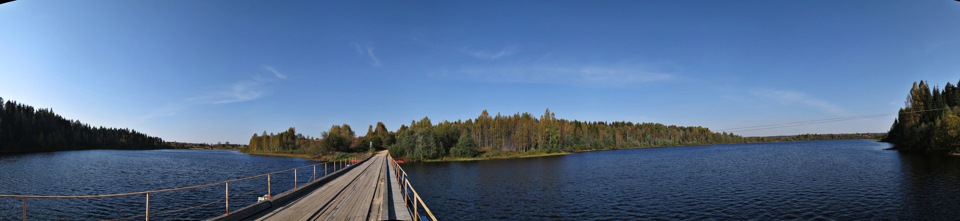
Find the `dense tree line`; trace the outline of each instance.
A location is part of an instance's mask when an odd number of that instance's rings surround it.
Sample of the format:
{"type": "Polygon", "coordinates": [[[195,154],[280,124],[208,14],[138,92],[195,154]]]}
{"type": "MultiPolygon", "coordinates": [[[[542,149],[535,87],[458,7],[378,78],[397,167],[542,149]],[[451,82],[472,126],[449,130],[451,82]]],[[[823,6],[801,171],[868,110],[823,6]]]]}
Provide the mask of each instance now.
{"type": "Polygon", "coordinates": [[[31,106],[10,101],[5,101],[0,97],[0,126],[0,153],[30,152],[62,150],[91,149],[146,149],[167,148],[161,138],[149,136],[133,130],[127,129],[95,127],[73,120],[68,120],[56,114],[50,109],[37,109],[31,106]]]}
{"type": "Polygon", "coordinates": [[[243,148],[242,151],[247,152],[281,152],[285,153],[296,152],[302,152],[313,149],[320,144],[320,140],[303,136],[303,135],[296,132],[295,128],[291,127],[285,131],[275,134],[272,133],[268,134],[265,130],[261,135],[253,134],[247,147],[243,148]]]}
{"type": "Polygon", "coordinates": [[[411,122],[411,126],[401,126],[396,133],[396,144],[390,147],[391,153],[400,156],[416,159],[433,159],[447,156],[460,157],[474,157],[482,151],[513,152],[525,152],[532,151],[551,152],[625,148],[630,147],[651,147],[735,143],[741,143],[748,140],[738,135],[714,132],[702,127],[687,127],[649,123],[617,122],[587,122],[574,120],[558,119],[549,109],[538,118],[528,113],[520,113],[505,116],[500,114],[492,116],[485,110],[475,119],[453,122],[445,121],[435,125],[427,118],[411,122]]]}
{"type": "Polygon", "coordinates": [[[830,140],[853,139],[867,139],[878,140],[883,138],[886,134],[884,133],[852,133],[850,134],[803,134],[799,135],[779,136],[755,137],[748,137],[747,142],[755,143],[758,142],[779,142],[798,141],[821,140],[830,140]]]}
{"type": "Polygon", "coordinates": [[[263,132],[261,135],[253,134],[250,141],[249,145],[242,150],[245,152],[271,152],[294,153],[309,153],[314,154],[336,152],[360,152],[372,149],[386,149],[387,145],[393,144],[393,133],[387,130],[386,126],[382,122],[378,122],[375,128],[373,125],[368,127],[368,131],[364,136],[358,137],[349,125],[345,124],[341,125],[334,125],[328,130],[322,133],[320,138],[316,138],[306,137],[302,134],[296,133],[295,128],[290,128],[286,131],[276,134],[263,132]]]}
{"type": "Polygon", "coordinates": [[[909,92],[904,107],[900,109],[898,115],[886,137],[883,141],[893,143],[897,150],[931,152],[957,152],[960,145],[960,99],[960,88],[948,82],[942,90],[935,86],[931,90],[929,85],[923,81],[915,82],[909,92]]]}
{"type": "Polygon", "coordinates": [[[785,141],[836,139],[878,139],[878,134],[808,134],[792,136],[758,137],[746,137],[724,132],[714,132],[699,126],[689,127],[648,123],[618,122],[593,122],[559,119],[548,108],[543,115],[536,117],[528,113],[491,116],[485,109],[476,119],[459,120],[455,122],[445,121],[434,124],[428,117],[413,121],[409,125],[401,125],[396,132],[389,132],[383,123],[369,126],[366,134],[358,137],[348,124],[334,125],[319,138],[304,142],[302,135],[296,134],[293,128],[279,134],[253,134],[248,151],[325,153],[334,152],[358,152],[373,149],[389,149],[394,156],[419,160],[449,157],[474,157],[484,154],[500,154],[538,152],[542,153],[642,147],[653,147],[785,141]]]}
{"type": "Polygon", "coordinates": [[[215,144],[201,143],[172,142],[165,142],[165,145],[171,148],[176,149],[195,149],[218,150],[239,150],[243,149],[247,147],[247,145],[239,144],[232,144],[228,142],[225,143],[219,142],[215,144]]]}

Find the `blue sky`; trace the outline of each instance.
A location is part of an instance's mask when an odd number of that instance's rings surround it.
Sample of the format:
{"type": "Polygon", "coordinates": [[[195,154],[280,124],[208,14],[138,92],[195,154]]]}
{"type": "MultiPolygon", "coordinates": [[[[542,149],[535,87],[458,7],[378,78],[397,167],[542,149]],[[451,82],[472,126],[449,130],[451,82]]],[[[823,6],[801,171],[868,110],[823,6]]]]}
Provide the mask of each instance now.
{"type": "Polygon", "coordinates": [[[529,112],[539,115],[548,107],[562,118],[595,121],[625,121],[704,126],[717,129],[841,117],[891,113],[884,117],[743,132],[747,136],[815,133],[886,132],[913,81],[928,80],[939,85],[960,80],[960,2],[942,0],[884,1],[345,1],[54,1],[34,0],[0,4],[0,97],[54,110],[68,118],[96,125],[131,128],[172,141],[246,143],[254,132],[277,132],[293,126],[306,135],[317,136],[334,124],[348,123],[362,135],[368,126],[382,120],[391,130],[427,115],[436,121],[474,118],[484,109],[505,114],[529,112]]]}

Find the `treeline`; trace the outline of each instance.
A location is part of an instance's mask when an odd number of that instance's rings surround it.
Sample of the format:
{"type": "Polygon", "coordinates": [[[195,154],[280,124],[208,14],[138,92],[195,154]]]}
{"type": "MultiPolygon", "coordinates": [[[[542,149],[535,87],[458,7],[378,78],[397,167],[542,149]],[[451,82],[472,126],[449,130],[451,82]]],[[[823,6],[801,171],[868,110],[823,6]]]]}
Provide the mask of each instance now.
{"type": "Polygon", "coordinates": [[[31,106],[10,101],[5,101],[0,97],[0,123],[0,153],[9,153],[87,149],[148,149],[167,148],[161,138],[149,136],[133,130],[127,129],[95,127],[73,120],[68,120],[56,114],[50,109],[37,109],[31,106]]]}
{"type": "Polygon", "coordinates": [[[231,144],[228,142],[225,143],[219,142],[217,144],[199,143],[174,142],[165,142],[164,145],[170,148],[177,149],[194,149],[217,150],[239,150],[243,149],[247,147],[247,145],[241,144],[231,144]]]}
{"type": "Polygon", "coordinates": [[[728,133],[718,133],[702,127],[687,127],[649,123],[615,122],[593,122],[559,119],[549,109],[538,118],[528,113],[492,116],[485,110],[475,119],[454,122],[446,121],[435,124],[428,118],[412,121],[409,126],[403,125],[395,132],[389,132],[382,123],[369,127],[365,135],[356,137],[349,125],[335,125],[328,131],[323,133],[320,138],[305,138],[292,128],[278,134],[253,134],[247,151],[324,153],[333,151],[348,152],[365,151],[371,149],[389,149],[394,156],[419,160],[449,157],[475,157],[484,153],[488,154],[522,152],[552,152],[626,148],[631,147],[651,147],[737,143],[750,142],[746,138],[728,133]]]}
{"type": "Polygon", "coordinates": [[[755,137],[748,137],[748,142],[779,142],[798,141],[821,140],[831,140],[854,139],[865,139],[878,140],[883,138],[887,134],[883,133],[851,133],[849,134],[803,134],[799,135],[779,136],[755,137]]]}
{"type": "Polygon", "coordinates": [[[733,134],[713,132],[703,127],[687,127],[649,123],[615,122],[589,122],[573,120],[559,119],[549,109],[538,118],[528,113],[520,113],[506,116],[499,114],[492,116],[485,110],[475,119],[452,122],[446,121],[433,125],[428,117],[411,123],[411,127],[401,126],[396,133],[397,144],[390,146],[391,154],[415,159],[434,159],[448,156],[457,157],[472,157],[478,155],[480,150],[498,152],[526,152],[530,151],[547,152],[574,151],[636,147],[652,147],[736,143],[741,143],[745,141],[743,137],[733,134]]]}
{"type": "Polygon", "coordinates": [[[317,154],[335,152],[360,152],[370,150],[386,149],[387,145],[393,144],[394,136],[392,132],[388,131],[382,122],[378,122],[375,128],[371,125],[364,136],[358,137],[349,125],[345,124],[332,126],[328,131],[322,133],[320,138],[316,138],[308,137],[296,132],[295,128],[292,127],[285,131],[276,134],[264,132],[261,135],[255,134],[251,137],[249,145],[242,150],[249,153],[262,152],[285,153],[304,153],[317,154]]]}
{"type": "Polygon", "coordinates": [[[403,125],[395,132],[388,131],[383,123],[369,126],[365,135],[358,137],[349,125],[334,125],[319,138],[309,138],[297,133],[294,128],[277,134],[270,133],[254,134],[245,152],[268,152],[320,154],[334,152],[358,152],[370,150],[389,149],[393,156],[417,160],[434,159],[448,157],[467,158],[481,156],[508,155],[514,153],[541,153],[628,148],[743,143],[847,139],[879,139],[883,134],[860,133],[856,134],[807,134],[791,136],[746,137],[724,132],[714,132],[699,126],[689,127],[648,123],[616,122],[593,122],[559,119],[548,108],[543,115],[536,117],[528,113],[491,116],[485,109],[476,119],[459,120],[454,122],[446,121],[435,124],[428,118],[413,121],[409,125],[403,125]]]}
{"type": "Polygon", "coordinates": [[[948,82],[942,90],[936,86],[932,88],[924,81],[914,83],[906,98],[905,107],[900,109],[897,117],[883,141],[895,144],[894,149],[908,151],[935,152],[957,152],[960,145],[960,99],[960,87],[948,82]]]}

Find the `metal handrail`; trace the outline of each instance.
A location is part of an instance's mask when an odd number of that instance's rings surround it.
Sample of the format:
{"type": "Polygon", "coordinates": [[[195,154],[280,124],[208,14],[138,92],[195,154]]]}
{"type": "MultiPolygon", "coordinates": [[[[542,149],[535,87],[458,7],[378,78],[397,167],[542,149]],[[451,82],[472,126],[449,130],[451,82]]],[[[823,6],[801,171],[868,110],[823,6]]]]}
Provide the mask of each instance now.
{"type": "Polygon", "coordinates": [[[413,221],[422,220],[419,215],[418,205],[422,207],[426,212],[429,217],[431,221],[437,221],[437,219],[429,208],[425,204],[420,196],[413,187],[410,183],[406,173],[392,157],[388,155],[389,160],[396,170],[396,176],[398,180],[403,188],[402,190],[404,197],[404,201],[406,205],[412,194],[412,203],[407,207],[412,206],[413,216],[414,216],[413,221]],[[413,193],[408,193],[408,191],[413,193]]]}
{"type": "Polygon", "coordinates": [[[135,192],[108,194],[82,195],[28,195],[6,194],[0,194],[0,198],[17,198],[22,200],[22,206],[23,220],[27,220],[27,208],[26,199],[76,199],[105,198],[144,195],[146,196],[145,208],[145,212],[142,216],[149,221],[150,213],[150,194],[194,189],[219,185],[224,185],[225,189],[224,199],[215,201],[213,203],[221,201],[225,201],[225,214],[230,214],[229,207],[229,183],[248,180],[266,176],[267,180],[267,198],[272,197],[271,192],[271,175],[292,171],[294,171],[294,188],[287,191],[291,191],[299,189],[297,178],[297,173],[299,169],[313,167],[313,177],[311,182],[316,181],[316,167],[320,165],[324,165],[324,174],[321,178],[325,177],[330,174],[326,172],[329,163],[334,169],[333,173],[339,172],[349,166],[353,160],[361,161],[372,157],[372,154],[365,157],[352,157],[346,159],[303,166],[246,177],[211,183],[190,186],[135,192]]]}

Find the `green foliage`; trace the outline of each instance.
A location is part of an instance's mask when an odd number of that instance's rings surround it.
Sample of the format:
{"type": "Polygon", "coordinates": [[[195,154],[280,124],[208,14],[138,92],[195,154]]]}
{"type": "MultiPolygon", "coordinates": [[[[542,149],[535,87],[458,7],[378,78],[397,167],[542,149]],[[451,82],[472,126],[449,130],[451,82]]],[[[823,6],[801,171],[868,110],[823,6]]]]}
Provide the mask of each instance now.
{"type": "Polygon", "coordinates": [[[920,81],[919,83],[915,82],[909,92],[905,103],[905,107],[900,109],[899,113],[886,137],[883,141],[895,144],[895,149],[909,151],[936,152],[956,152],[960,146],[960,88],[948,82],[942,91],[937,86],[931,90],[926,82],[920,81]]]}
{"type": "Polygon", "coordinates": [[[473,136],[468,132],[466,133],[461,133],[456,145],[450,150],[450,156],[466,158],[478,156],[479,152],[477,150],[477,143],[473,140],[473,136]]]}
{"type": "Polygon", "coordinates": [[[368,127],[368,131],[366,135],[361,137],[356,137],[355,133],[348,124],[332,126],[329,130],[322,133],[320,138],[312,138],[296,133],[295,128],[289,128],[287,131],[276,134],[264,132],[261,135],[255,134],[251,137],[248,147],[243,150],[245,152],[268,153],[305,153],[313,155],[324,154],[334,152],[358,152],[371,151],[370,144],[372,142],[375,149],[385,149],[394,142],[394,134],[388,131],[383,123],[378,123],[376,128],[368,127]]]}
{"type": "Polygon", "coordinates": [[[392,133],[387,130],[385,125],[381,122],[378,122],[375,130],[372,125],[368,127],[367,134],[357,140],[359,141],[355,143],[355,149],[359,149],[380,150],[387,149],[386,145],[394,143],[394,138],[392,133]]]}
{"type": "Polygon", "coordinates": [[[751,137],[745,138],[747,143],[770,142],[779,142],[798,141],[821,140],[829,140],[852,139],[872,139],[877,140],[882,138],[885,134],[881,133],[852,133],[850,134],[806,134],[786,136],[778,136],[756,137],[751,137]]]}
{"type": "Polygon", "coordinates": [[[354,143],[355,135],[354,131],[346,124],[341,125],[336,125],[332,126],[330,130],[326,132],[323,132],[321,136],[323,149],[327,151],[335,151],[346,152],[350,151],[354,143]]]}
{"type": "Polygon", "coordinates": [[[690,127],[670,126],[654,123],[610,122],[586,122],[557,119],[554,114],[548,110],[538,119],[527,113],[518,113],[511,116],[496,115],[492,117],[485,109],[477,119],[452,122],[446,121],[433,125],[428,118],[411,122],[410,127],[402,126],[396,133],[397,144],[389,147],[391,154],[416,160],[433,159],[449,156],[462,157],[480,155],[479,149],[497,152],[520,152],[525,153],[571,151],[636,147],[648,147],[729,143],[740,143],[750,141],[737,135],[722,133],[716,133],[702,127],[690,127]]]}
{"type": "MultiPolygon", "coordinates": [[[[418,160],[436,159],[447,157],[508,156],[530,154],[546,154],[560,152],[641,147],[651,147],[759,142],[823,139],[875,138],[870,134],[830,135],[810,134],[806,135],[774,137],[746,138],[728,133],[717,133],[703,127],[686,127],[653,123],[613,122],[588,122],[573,120],[559,119],[548,109],[539,119],[528,113],[520,113],[506,116],[499,114],[492,116],[485,110],[476,119],[459,120],[454,122],[446,121],[435,124],[427,117],[401,126],[395,133],[388,131],[382,123],[368,127],[366,134],[361,137],[356,137],[348,125],[334,125],[315,142],[322,144],[321,152],[337,151],[342,152],[356,152],[369,151],[372,142],[373,149],[387,149],[394,157],[418,160]]],[[[255,142],[277,143],[276,138],[289,136],[269,135],[265,133],[259,136],[255,134],[251,139],[251,147],[260,147],[261,151],[271,151],[255,142]]],[[[300,145],[311,143],[300,141],[300,145]]],[[[300,146],[293,149],[304,149],[300,146]]]]}
{"type": "Polygon", "coordinates": [[[90,149],[146,149],[169,148],[161,138],[149,136],[133,130],[128,129],[93,127],[75,120],[68,120],[56,114],[50,109],[36,109],[31,106],[10,101],[5,101],[0,97],[0,153],[29,152],[63,150],[90,149]]]}
{"type": "Polygon", "coordinates": [[[292,127],[285,131],[277,134],[272,133],[268,134],[264,131],[261,135],[253,134],[250,141],[249,145],[241,151],[248,152],[284,153],[300,153],[307,152],[314,153],[319,151],[319,140],[308,138],[296,132],[295,128],[292,127]]]}

